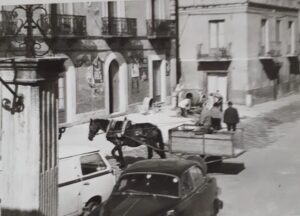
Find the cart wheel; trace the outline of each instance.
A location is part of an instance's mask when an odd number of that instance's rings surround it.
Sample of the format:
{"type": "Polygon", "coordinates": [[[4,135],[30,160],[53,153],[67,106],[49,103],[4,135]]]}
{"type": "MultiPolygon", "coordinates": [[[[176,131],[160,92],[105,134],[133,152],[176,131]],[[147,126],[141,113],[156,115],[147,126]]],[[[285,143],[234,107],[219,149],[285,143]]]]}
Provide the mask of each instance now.
{"type": "Polygon", "coordinates": [[[185,159],[190,160],[192,160],[198,162],[201,166],[202,167],[204,172],[207,173],[207,166],[204,160],[201,156],[189,156],[185,159]]]}

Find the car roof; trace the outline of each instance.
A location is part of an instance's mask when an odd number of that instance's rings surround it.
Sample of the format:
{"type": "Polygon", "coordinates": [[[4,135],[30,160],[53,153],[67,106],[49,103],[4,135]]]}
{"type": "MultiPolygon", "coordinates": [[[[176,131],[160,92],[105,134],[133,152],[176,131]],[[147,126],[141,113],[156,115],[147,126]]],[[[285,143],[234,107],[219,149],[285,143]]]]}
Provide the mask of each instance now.
{"type": "Polygon", "coordinates": [[[186,170],[192,166],[196,165],[201,166],[198,162],[190,160],[180,159],[152,159],[150,160],[145,160],[134,163],[123,172],[122,175],[132,173],[144,172],[163,173],[177,176],[181,176],[186,170]]]}
{"type": "Polygon", "coordinates": [[[85,154],[99,152],[99,148],[94,147],[85,145],[59,145],[58,149],[59,155],[59,159],[71,157],[73,156],[85,154]]]}

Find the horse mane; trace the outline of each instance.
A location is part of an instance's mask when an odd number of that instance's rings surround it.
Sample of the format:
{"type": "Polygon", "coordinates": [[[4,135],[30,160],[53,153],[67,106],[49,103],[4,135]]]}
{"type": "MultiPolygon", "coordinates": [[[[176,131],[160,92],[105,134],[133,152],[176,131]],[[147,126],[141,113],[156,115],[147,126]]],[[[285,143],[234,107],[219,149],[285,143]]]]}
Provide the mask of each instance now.
{"type": "Polygon", "coordinates": [[[105,130],[106,129],[109,123],[109,120],[107,119],[95,119],[93,120],[95,124],[102,125],[104,128],[105,126],[105,130]]]}

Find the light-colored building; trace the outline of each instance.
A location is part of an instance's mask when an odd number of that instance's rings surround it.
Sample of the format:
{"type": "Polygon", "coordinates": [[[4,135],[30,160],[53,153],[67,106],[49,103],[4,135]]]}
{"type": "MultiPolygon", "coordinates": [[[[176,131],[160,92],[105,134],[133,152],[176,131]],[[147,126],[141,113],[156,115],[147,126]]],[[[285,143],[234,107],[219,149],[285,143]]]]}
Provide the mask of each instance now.
{"type": "Polygon", "coordinates": [[[274,99],[298,90],[300,82],[299,59],[298,60],[299,49],[298,0],[292,0],[189,0],[179,1],[179,31],[181,71],[184,84],[190,88],[200,89],[207,94],[220,90],[225,99],[240,104],[253,104],[274,99]]]}
{"type": "MultiPolygon", "coordinates": [[[[48,38],[48,42],[56,55],[62,55],[67,57],[66,67],[68,72],[59,81],[59,106],[60,122],[74,124],[86,121],[94,117],[123,115],[129,112],[136,112],[146,96],[152,98],[157,102],[169,103],[172,88],[176,84],[175,57],[171,49],[175,37],[174,18],[170,14],[174,5],[171,0],[131,0],[129,1],[107,1],[43,5],[47,13],[42,10],[36,11],[35,17],[48,38]]],[[[2,56],[10,56],[16,54],[10,50],[18,48],[17,54],[22,54],[15,43],[11,44],[16,27],[14,21],[15,17],[8,12],[12,10],[13,6],[5,6],[1,14],[0,23],[0,37],[2,56]]],[[[24,17],[24,13],[18,9],[19,16],[24,17]]],[[[38,38],[41,33],[35,29],[38,38]]]]}

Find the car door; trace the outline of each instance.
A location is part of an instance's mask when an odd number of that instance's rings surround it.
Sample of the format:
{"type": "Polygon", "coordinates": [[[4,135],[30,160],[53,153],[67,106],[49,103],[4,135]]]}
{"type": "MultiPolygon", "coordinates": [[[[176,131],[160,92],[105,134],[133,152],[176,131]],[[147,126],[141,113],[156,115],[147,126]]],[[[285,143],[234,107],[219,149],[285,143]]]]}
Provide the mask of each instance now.
{"type": "Polygon", "coordinates": [[[71,158],[67,158],[59,160],[59,185],[58,194],[59,198],[58,202],[58,215],[63,216],[78,215],[81,210],[81,198],[80,193],[81,185],[80,166],[79,168],[78,158],[74,157],[69,157],[71,158]]]}
{"type": "Polygon", "coordinates": [[[106,163],[104,158],[100,154],[96,152],[91,154],[81,156],[80,159],[81,168],[82,176],[82,200],[84,204],[93,197],[100,196],[102,201],[104,201],[108,198],[112,191],[113,187],[115,183],[115,179],[110,166],[106,163]]]}

